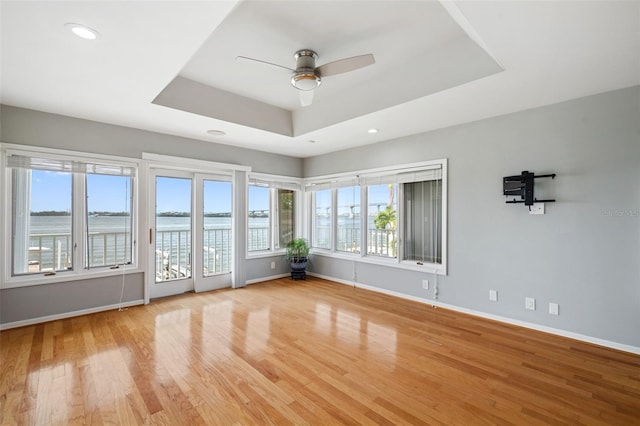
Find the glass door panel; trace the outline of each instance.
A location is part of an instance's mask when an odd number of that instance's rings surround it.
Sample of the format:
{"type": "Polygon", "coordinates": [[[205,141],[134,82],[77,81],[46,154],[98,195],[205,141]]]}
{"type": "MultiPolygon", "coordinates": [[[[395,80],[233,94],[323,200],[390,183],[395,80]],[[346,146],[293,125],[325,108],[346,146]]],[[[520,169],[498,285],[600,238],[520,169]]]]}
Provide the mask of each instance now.
{"type": "Polygon", "coordinates": [[[156,236],[155,240],[156,260],[156,282],[191,278],[191,205],[192,179],[158,176],[156,180],[156,212],[155,219],[156,236]]]}
{"type": "Polygon", "coordinates": [[[203,179],[202,183],[203,191],[203,261],[202,276],[206,277],[231,272],[232,228],[232,182],[203,179]]]}
{"type": "Polygon", "coordinates": [[[155,298],[178,294],[194,290],[194,281],[192,275],[193,229],[193,205],[194,195],[193,174],[166,170],[152,170],[152,187],[150,195],[150,202],[154,207],[151,211],[150,248],[149,252],[150,272],[149,276],[150,286],[150,297],[155,298]]]}

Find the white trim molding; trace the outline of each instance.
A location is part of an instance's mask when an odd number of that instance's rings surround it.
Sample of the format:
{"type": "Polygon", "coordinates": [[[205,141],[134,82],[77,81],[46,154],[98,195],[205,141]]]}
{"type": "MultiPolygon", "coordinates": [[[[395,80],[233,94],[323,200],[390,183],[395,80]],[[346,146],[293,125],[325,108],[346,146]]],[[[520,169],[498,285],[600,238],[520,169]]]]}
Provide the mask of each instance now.
{"type": "Polygon", "coordinates": [[[255,279],[247,280],[245,285],[249,285],[277,279],[289,277],[291,273],[285,273],[283,274],[279,274],[266,277],[263,277],[255,279]]]}
{"type": "Polygon", "coordinates": [[[64,319],[101,312],[120,309],[140,305],[144,305],[144,300],[142,299],[115,304],[90,308],[74,311],[23,320],[2,324],[0,324],[0,331],[47,322],[64,319]]]}
{"type": "Polygon", "coordinates": [[[307,271],[308,275],[332,281],[337,283],[380,293],[429,305],[462,313],[496,321],[525,328],[543,332],[592,344],[625,352],[640,355],[640,347],[620,343],[555,328],[487,313],[444,303],[436,300],[422,298],[359,283],[335,278],[307,271]]]}

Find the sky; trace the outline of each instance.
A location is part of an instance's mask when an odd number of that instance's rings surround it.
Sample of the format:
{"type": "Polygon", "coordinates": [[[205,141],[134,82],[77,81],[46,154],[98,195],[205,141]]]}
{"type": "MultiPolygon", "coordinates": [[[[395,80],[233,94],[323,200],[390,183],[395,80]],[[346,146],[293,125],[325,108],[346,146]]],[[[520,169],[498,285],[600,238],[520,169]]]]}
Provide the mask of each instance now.
{"type": "Polygon", "coordinates": [[[72,187],[70,174],[48,171],[32,170],[31,193],[31,202],[30,209],[32,212],[45,211],[71,211],[71,199],[72,187]]]}
{"type": "MultiPolygon", "coordinates": [[[[31,212],[46,211],[71,211],[72,205],[72,183],[71,174],[38,170],[32,170],[31,195],[31,204],[30,208],[31,212]]],[[[120,212],[129,210],[130,185],[128,177],[87,174],[88,212],[120,212]]],[[[157,177],[157,202],[158,212],[189,212],[191,203],[191,179],[157,177]]],[[[204,184],[204,202],[205,212],[210,213],[231,212],[231,183],[206,180],[204,184]]],[[[259,205],[268,208],[268,198],[267,201],[259,200],[259,205]]]]}
{"type": "MultiPolygon", "coordinates": [[[[70,211],[72,189],[71,174],[65,173],[36,170],[32,170],[31,211],[70,211]]],[[[87,175],[88,200],[89,212],[120,212],[129,210],[129,177],[101,175],[87,175]]],[[[190,211],[192,179],[183,178],[156,177],[157,212],[186,212],[190,211]]],[[[232,187],[230,182],[204,180],[204,212],[209,213],[223,213],[231,211],[232,199],[232,187]]],[[[249,186],[249,210],[269,210],[269,188],[249,186]]],[[[339,188],[339,214],[349,210],[348,205],[359,204],[359,191],[352,188],[339,188]]],[[[375,185],[369,187],[369,204],[387,205],[389,198],[388,185],[375,185]]],[[[330,191],[318,191],[316,200],[317,206],[330,206],[330,191]]]]}
{"type": "MultiPolygon", "coordinates": [[[[337,202],[338,215],[346,214],[350,213],[351,206],[361,206],[360,195],[360,187],[346,187],[338,189],[337,202]]],[[[368,202],[373,212],[377,212],[378,208],[383,209],[389,202],[389,188],[386,183],[381,185],[373,185],[368,187],[368,202]]],[[[331,205],[331,190],[324,190],[316,192],[316,209],[324,214],[331,205]]],[[[395,189],[394,201],[397,205],[397,189],[395,189]]],[[[353,213],[358,213],[361,209],[354,208],[353,213]]]]}

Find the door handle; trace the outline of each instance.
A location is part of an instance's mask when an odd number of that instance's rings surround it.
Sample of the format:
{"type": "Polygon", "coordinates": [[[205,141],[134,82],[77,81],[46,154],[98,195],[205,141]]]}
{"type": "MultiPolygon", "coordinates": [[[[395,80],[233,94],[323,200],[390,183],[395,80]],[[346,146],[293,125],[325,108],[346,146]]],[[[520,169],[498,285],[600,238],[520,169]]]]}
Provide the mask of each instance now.
{"type": "Polygon", "coordinates": [[[152,244],[153,242],[153,229],[151,228],[149,228],[149,244],[152,244]]]}

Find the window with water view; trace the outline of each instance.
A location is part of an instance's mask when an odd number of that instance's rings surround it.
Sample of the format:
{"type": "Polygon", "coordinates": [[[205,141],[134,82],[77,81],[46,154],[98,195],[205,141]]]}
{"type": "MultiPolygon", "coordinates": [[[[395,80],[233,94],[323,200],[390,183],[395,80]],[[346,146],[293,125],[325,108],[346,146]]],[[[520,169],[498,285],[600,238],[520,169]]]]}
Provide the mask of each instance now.
{"type": "Polygon", "coordinates": [[[249,185],[248,190],[248,212],[247,216],[248,226],[248,252],[254,252],[282,249],[295,237],[295,215],[296,191],[287,189],[271,188],[267,186],[249,185]]]}
{"type": "Polygon", "coordinates": [[[338,253],[343,254],[347,253],[354,258],[367,256],[369,261],[394,262],[419,267],[427,265],[432,271],[446,271],[444,256],[444,231],[446,224],[446,208],[443,200],[445,184],[444,170],[447,160],[438,160],[422,165],[398,170],[394,173],[351,176],[345,176],[333,181],[307,185],[311,192],[312,247],[325,249],[325,254],[338,253]],[[356,179],[361,186],[347,186],[356,179]],[[367,232],[361,236],[361,229],[367,232]]]}
{"type": "Polygon", "coordinates": [[[134,168],[65,159],[12,155],[6,160],[11,174],[12,275],[47,273],[98,268],[131,263],[133,242],[132,201],[134,168]]]}

